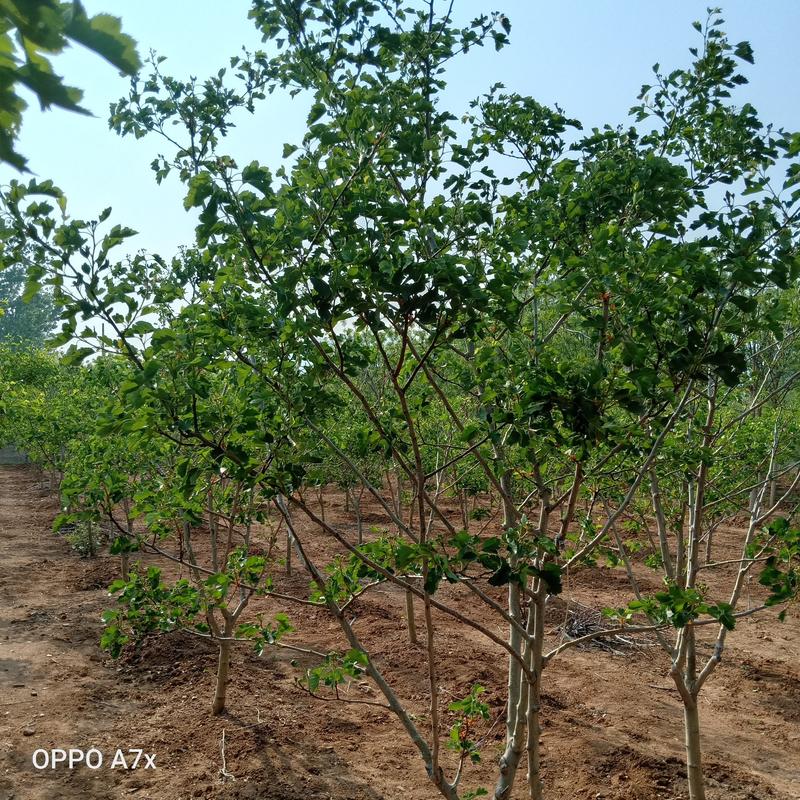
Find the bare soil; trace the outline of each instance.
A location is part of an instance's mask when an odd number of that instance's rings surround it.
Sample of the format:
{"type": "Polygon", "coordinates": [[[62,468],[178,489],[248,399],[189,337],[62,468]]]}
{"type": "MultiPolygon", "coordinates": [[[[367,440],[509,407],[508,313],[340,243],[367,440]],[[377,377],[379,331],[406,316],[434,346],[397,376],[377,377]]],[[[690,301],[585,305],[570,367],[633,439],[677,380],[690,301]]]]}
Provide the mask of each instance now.
{"type": "MultiPolygon", "coordinates": [[[[58,502],[43,490],[33,467],[0,466],[0,800],[182,800],[190,798],[225,798],[231,800],[431,800],[438,796],[425,775],[422,763],[394,716],[379,706],[317,701],[295,684],[303,668],[284,650],[257,657],[244,647],[234,653],[226,714],[210,716],[216,654],[209,644],[181,633],[152,639],[140,650],[113,662],[99,648],[102,611],[114,604],[104,589],[118,572],[116,558],[81,559],[50,527],[58,502]],[[31,757],[36,749],[97,747],[106,757],[101,769],[34,769],[31,757]],[[156,756],[156,769],[110,769],[115,749],[139,748],[156,756]],[[221,746],[225,735],[225,779],[221,746]]],[[[681,704],[668,675],[666,656],[654,646],[614,652],[573,648],[553,662],[544,675],[544,776],[549,800],[685,800],[681,704]]],[[[770,615],[744,619],[730,637],[726,657],[701,695],[701,717],[709,800],[798,800],[800,796],[800,622],[796,608],[782,626],[770,615]]],[[[484,686],[493,717],[484,730],[483,764],[469,770],[463,788],[488,787],[502,743],[504,657],[495,645],[443,616],[436,615],[443,699],[462,697],[476,681],[484,686]]],[[[368,644],[379,667],[413,709],[420,727],[427,728],[425,651],[407,644],[401,593],[383,585],[351,606],[357,633],[368,644]]],[[[567,593],[553,602],[548,628],[556,643],[567,597],[595,609],[627,602],[631,595],[623,572],[599,566],[572,575],[567,593]]],[[[300,646],[346,649],[337,627],[323,610],[299,604],[288,609],[295,631],[288,639],[300,646]]],[[[340,494],[329,493],[327,514],[345,529],[352,523],[340,494]]],[[[299,573],[279,580],[276,589],[305,596],[308,577],[299,573]]],[[[329,558],[333,548],[299,521],[315,558],[329,558]]],[[[382,700],[366,682],[351,685],[348,699],[378,702],[382,700]]],[[[471,601],[454,586],[441,591],[452,606],[471,601]]],[[[715,545],[722,554],[732,543],[736,530],[728,530],[715,545]]],[[[380,508],[366,507],[372,525],[385,522],[380,508]]],[[[258,611],[275,612],[275,601],[259,601],[258,611]]],[[[486,620],[502,636],[505,632],[487,613],[486,620]]]]}

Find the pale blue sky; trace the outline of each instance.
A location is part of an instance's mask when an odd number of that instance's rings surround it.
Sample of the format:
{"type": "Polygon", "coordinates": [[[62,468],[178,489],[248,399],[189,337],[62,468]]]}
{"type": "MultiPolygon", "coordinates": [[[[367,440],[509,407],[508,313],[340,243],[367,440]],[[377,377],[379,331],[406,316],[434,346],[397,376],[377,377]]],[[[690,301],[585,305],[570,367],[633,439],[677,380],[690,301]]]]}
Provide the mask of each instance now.
{"type": "MultiPolygon", "coordinates": [[[[512,21],[511,46],[496,54],[491,47],[469,53],[450,74],[449,106],[457,115],[466,109],[469,101],[497,81],[548,104],[559,103],[569,115],[580,119],[587,126],[622,123],[642,84],[649,81],[654,61],[668,68],[686,65],[698,38],[690,26],[693,19],[705,19],[707,2],[675,0],[455,0],[456,16],[463,21],[492,10],[503,10],[512,21]]],[[[127,92],[128,81],[94,56],[76,49],[56,59],[56,70],[85,90],[85,105],[98,116],[87,118],[59,111],[43,113],[32,107],[26,115],[20,146],[38,177],[51,178],[67,192],[72,216],[93,217],[104,207],[114,206],[112,219],[141,231],[132,244],[170,256],[181,243],[191,243],[193,219],[182,207],[183,190],[173,179],[158,187],[148,165],[163,147],[159,139],[121,139],[107,129],[108,104],[127,92]]],[[[152,49],[168,57],[164,70],[179,77],[211,75],[245,44],[251,49],[260,46],[259,36],[247,18],[249,0],[83,0],[90,13],[106,11],[122,17],[125,30],[138,40],[141,54],[152,49]]],[[[722,4],[726,30],[733,41],[750,40],[757,62],[745,72],[751,81],[736,98],[756,105],[763,120],[791,129],[800,130],[800,0],[735,0],[722,4]]],[[[256,118],[244,114],[226,149],[242,164],[257,159],[273,167],[278,165],[283,142],[301,139],[306,103],[273,98],[264,103],[256,118]]],[[[9,168],[0,168],[0,183],[14,176],[9,168]]]]}

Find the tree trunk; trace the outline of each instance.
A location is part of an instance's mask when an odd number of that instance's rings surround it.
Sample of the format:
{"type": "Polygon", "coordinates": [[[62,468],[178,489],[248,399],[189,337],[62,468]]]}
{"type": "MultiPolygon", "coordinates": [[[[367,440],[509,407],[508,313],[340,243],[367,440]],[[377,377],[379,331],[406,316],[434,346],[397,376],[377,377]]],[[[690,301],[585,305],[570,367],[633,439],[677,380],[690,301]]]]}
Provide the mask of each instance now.
{"type": "MultiPolygon", "coordinates": [[[[128,539],[132,539],[134,535],[134,524],[130,514],[130,501],[126,498],[123,502],[123,506],[125,515],[127,535],[128,539]]],[[[127,550],[120,554],[121,564],[121,575],[123,580],[129,581],[129,570],[130,554],[127,550]]]]}
{"type": "MultiPolygon", "coordinates": [[[[510,798],[519,763],[522,755],[528,703],[527,693],[528,681],[523,678],[522,668],[517,660],[509,654],[508,665],[506,739],[506,746],[499,763],[499,773],[494,792],[494,800],[506,800],[510,798]]],[[[516,522],[516,510],[511,499],[512,495],[510,471],[506,471],[501,477],[503,516],[503,525],[505,529],[511,528],[516,522]]],[[[508,611],[510,616],[522,625],[521,591],[518,584],[512,581],[508,585],[508,611]]],[[[509,644],[515,653],[521,654],[523,641],[520,631],[514,626],[509,626],[509,644]]],[[[512,556],[512,567],[516,567],[516,558],[512,556]]]]}
{"type": "Polygon", "coordinates": [[[361,504],[365,487],[362,485],[358,497],[353,490],[353,504],[355,512],[357,524],[357,543],[359,546],[363,544],[363,523],[361,509],[361,504]]]}
{"type": "Polygon", "coordinates": [[[543,783],[541,776],[540,738],[541,734],[540,713],[541,681],[538,674],[536,681],[529,686],[528,693],[527,727],[528,745],[528,783],[530,800],[543,800],[543,783]]]}
{"type": "Polygon", "coordinates": [[[92,521],[87,521],[87,545],[88,555],[93,558],[95,557],[96,553],[96,547],[94,535],[94,527],[92,521]]]}
{"type": "Polygon", "coordinates": [[[690,703],[684,701],[685,739],[689,793],[690,800],[706,800],[702,764],[698,707],[696,698],[690,703]]]}
{"type": "Polygon", "coordinates": [[[213,715],[219,715],[225,708],[226,697],[230,660],[231,644],[228,640],[219,643],[218,665],[217,674],[216,688],[212,711],[213,715]]]}
{"type": "Polygon", "coordinates": [[[406,603],[406,608],[407,626],[410,644],[417,644],[418,642],[414,612],[414,594],[410,591],[406,590],[406,595],[405,599],[406,603]]]}
{"type": "Polygon", "coordinates": [[[708,531],[706,541],[705,553],[704,562],[708,565],[712,560],[712,550],[714,530],[712,526],[708,531]]]}
{"type": "Polygon", "coordinates": [[[540,589],[537,593],[537,600],[531,603],[530,614],[536,615],[532,629],[533,637],[528,645],[529,649],[527,663],[535,676],[533,681],[528,681],[527,728],[528,783],[530,800],[543,800],[543,783],[541,777],[541,755],[540,748],[541,726],[540,719],[544,634],[545,598],[540,589]]]}
{"type": "Polygon", "coordinates": [[[323,522],[326,522],[325,512],[324,491],[324,487],[321,483],[317,488],[318,498],[320,509],[320,515],[323,522]]]}
{"type": "Polygon", "coordinates": [[[286,523],[287,530],[286,549],[286,576],[292,576],[292,551],[295,546],[296,539],[294,532],[291,514],[283,496],[278,495],[275,500],[276,505],[281,513],[286,523]]]}
{"type": "Polygon", "coordinates": [[[687,777],[689,788],[689,800],[705,800],[705,792],[703,774],[700,736],[699,713],[697,700],[700,686],[698,683],[696,662],[697,658],[694,626],[690,624],[683,629],[679,655],[685,659],[682,675],[673,667],[672,674],[684,705],[684,726],[687,772],[687,777]]]}
{"type": "MultiPolygon", "coordinates": [[[[675,530],[676,538],[675,565],[675,573],[676,577],[684,573],[686,566],[686,553],[685,530],[685,525],[688,508],[688,503],[684,500],[681,506],[681,511],[677,521],[675,530]]],[[[688,484],[684,481],[682,493],[685,498],[688,494],[688,484]]]]}
{"type": "MultiPolygon", "coordinates": [[[[521,667],[516,660],[509,656],[506,738],[506,746],[499,762],[499,772],[494,791],[494,800],[509,800],[511,794],[524,747],[527,718],[529,681],[523,676],[521,667]]],[[[519,597],[519,587],[515,585],[516,599],[512,595],[512,584],[509,584],[509,608],[511,615],[521,621],[519,597]]],[[[511,627],[509,643],[517,653],[522,654],[522,637],[515,627],[511,627]]]]}
{"type": "Polygon", "coordinates": [[[651,500],[653,509],[655,515],[658,534],[660,552],[663,566],[666,574],[670,579],[674,579],[676,574],[673,568],[668,538],[668,528],[666,519],[663,508],[660,487],[655,469],[651,467],[649,471],[651,500]]]}
{"type": "Polygon", "coordinates": [[[211,565],[214,572],[219,572],[218,557],[218,520],[214,512],[211,489],[209,489],[208,496],[208,504],[207,509],[209,520],[210,546],[211,548],[211,565]]]}

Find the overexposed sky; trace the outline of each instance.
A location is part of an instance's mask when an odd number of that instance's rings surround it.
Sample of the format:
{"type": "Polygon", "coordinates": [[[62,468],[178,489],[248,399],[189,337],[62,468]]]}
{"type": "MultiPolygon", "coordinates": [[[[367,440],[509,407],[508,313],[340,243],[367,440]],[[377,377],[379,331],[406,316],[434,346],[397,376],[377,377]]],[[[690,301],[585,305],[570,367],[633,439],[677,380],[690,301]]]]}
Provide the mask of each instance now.
{"type": "MultiPolygon", "coordinates": [[[[558,103],[568,115],[580,119],[586,127],[624,122],[642,84],[650,81],[652,63],[659,61],[663,69],[686,65],[690,58],[688,47],[698,45],[699,37],[690,26],[694,19],[705,20],[707,3],[691,0],[509,0],[455,0],[455,16],[460,22],[497,9],[506,13],[512,22],[511,45],[498,53],[490,46],[454,61],[447,96],[449,110],[460,116],[470,101],[496,82],[548,104],[558,103]]],[[[108,104],[127,93],[128,81],[95,55],[76,49],[55,59],[56,71],[85,91],[84,104],[97,116],[83,117],[58,110],[42,113],[32,104],[25,117],[19,148],[37,177],[53,179],[69,196],[68,212],[77,217],[94,217],[106,206],[113,206],[112,221],[131,226],[141,234],[130,242],[132,248],[145,248],[168,257],[193,238],[194,217],[182,208],[183,189],[173,178],[158,186],[149,165],[157,153],[169,150],[158,138],[121,139],[107,128],[108,104]]],[[[124,29],[137,40],[142,56],[152,49],[167,57],[163,70],[180,78],[211,76],[245,45],[250,49],[261,47],[260,36],[247,18],[249,0],[83,0],[89,14],[105,11],[122,17],[124,29]]],[[[723,4],[724,27],[732,41],[749,40],[755,50],[756,66],[743,65],[751,83],[741,89],[734,100],[754,104],[764,121],[795,130],[800,129],[800,2],[796,0],[737,0],[723,4]]],[[[300,142],[308,103],[274,95],[264,102],[255,116],[242,114],[224,149],[242,165],[256,159],[276,169],[284,142],[300,142]]],[[[12,169],[0,166],[0,184],[17,176],[12,169]]]]}

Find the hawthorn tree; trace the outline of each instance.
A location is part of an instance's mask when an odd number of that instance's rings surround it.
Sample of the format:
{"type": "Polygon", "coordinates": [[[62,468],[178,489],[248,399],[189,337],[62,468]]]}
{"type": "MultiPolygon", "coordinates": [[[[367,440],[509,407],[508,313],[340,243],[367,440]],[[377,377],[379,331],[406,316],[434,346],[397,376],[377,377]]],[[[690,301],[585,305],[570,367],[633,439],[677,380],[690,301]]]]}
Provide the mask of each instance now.
{"type": "MultiPolygon", "coordinates": [[[[216,353],[212,340],[198,334],[198,308],[186,307],[180,318],[153,333],[151,346],[142,353],[139,369],[121,384],[116,406],[110,410],[105,429],[135,439],[159,437],[169,446],[169,454],[154,477],[134,495],[133,513],[144,521],[144,530],[135,536],[135,548],[188,568],[188,575],[169,585],[158,567],[133,568],[130,579],[116,582],[110,589],[119,596],[120,607],[107,613],[104,646],[116,656],[127,642],[138,642],[152,633],[180,630],[213,641],[218,647],[217,677],[212,712],[219,715],[225,708],[230,661],[234,642],[249,642],[259,654],[268,646],[296,647],[278,641],[292,629],[285,614],[278,612],[273,623],[245,617],[252,597],[271,595],[273,569],[277,560],[274,537],[261,549],[251,539],[251,525],[265,520],[265,507],[275,496],[263,494],[262,487],[272,472],[282,473],[282,453],[288,446],[286,432],[273,437],[271,429],[280,425],[281,408],[260,387],[250,371],[216,353]]],[[[137,331],[146,329],[139,319],[137,331]]]]}
{"type": "Polygon", "coordinates": [[[620,531],[614,528],[616,543],[636,597],[625,609],[607,611],[613,617],[625,622],[643,613],[655,627],[669,624],[673,632],[658,631],[658,642],[670,658],[669,670],[684,706],[688,780],[692,800],[705,798],[700,739],[699,693],[722,660],[728,636],[740,618],[775,608],[781,620],[797,596],[798,542],[795,490],[800,480],[800,433],[795,418],[798,373],[784,371],[786,351],[796,347],[797,330],[790,318],[778,338],[761,337],[758,348],[752,348],[743,385],[731,387],[712,377],[698,394],[681,426],[677,428],[649,472],[648,491],[652,514],[644,523],[653,522],[657,543],[647,563],[663,572],[665,588],[651,596],[642,593],[630,550],[620,531]],[[716,539],[725,524],[737,531],[731,554],[731,532],[721,548],[716,539]],[[749,587],[754,577],[766,590],[753,604],[749,587]],[[765,351],[772,351],[763,370],[754,363],[765,351]],[[719,622],[712,638],[703,635],[715,620],[719,622]],[[702,644],[711,648],[708,657],[702,658],[702,644]],[[743,529],[736,525],[743,518],[743,529]]]}
{"type": "Polygon", "coordinates": [[[102,362],[83,369],[68,363],[55,352],[24,343],[20,344],[0,343],[0,412],[0,440],[4,444],[12,444],[28,454],[29,458],[47,475],[49,489],[58,491],[71,447],[79,447],[91,433],[89,421],[99,414],[109,397],[109,386],[102,362]]]}
{"type": "Polygon", "coordinates": [[[110,553],[120,557],[120,577],[128,581],[131,553],[139,549],[134,527],[136,518],[141,512],[137,509],[136,498],[142,496],[165,471],[166,463],[164,442],[156,437],[133,436],[129,433],[114,435],[105,430],[68,443],[68,454],[60,487],[63,511],[55,518],[53,526],[56,531],[71,525],[99,525],[104,522],[111,526],[110,553]]]}

